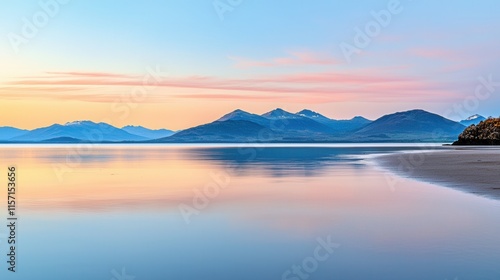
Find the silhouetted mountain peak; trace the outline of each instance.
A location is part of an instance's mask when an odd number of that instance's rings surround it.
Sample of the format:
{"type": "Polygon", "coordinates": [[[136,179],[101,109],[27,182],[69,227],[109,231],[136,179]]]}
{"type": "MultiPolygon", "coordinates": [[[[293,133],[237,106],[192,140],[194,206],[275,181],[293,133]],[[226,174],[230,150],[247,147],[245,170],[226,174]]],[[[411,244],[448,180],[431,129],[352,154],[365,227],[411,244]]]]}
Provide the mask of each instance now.
{"type": "Polygon", "coordinates": [[[417,119],[421,120],[428,119],[436,119],[434,120],[441,119],[445,119],[445,118],[436,114],[420,109],[417,109],[413,110],[406,111],[400,112],[398,112],[391,114],[386,115],[380,118],[381,119],[387,118],[387,119],[391,118],[392,119],[402,118],[409,119],[417,119]]]}
{"type": "Polygon", "coordinates": [[[286,111],[280,108],[276,108],[278,109],[273,110],[262,115],[264,117],[271,119],[286,119],[284,118],[291,119],[301,117],[286,111]]]}
{"type": "Polygon", "coordinates": [[[486,118],[480,115],[476,114],[474,115],[473,115],[467,118],[466,120],[474,120],[480,118],[484,119],[486,118]]]}
{"type": "Polygon", "coordinates": [[[307,109],[305,109],[295,114],[297,115],[305,117],[314,118],[328,118],[314,111],[307,109]]]}
{"type": "Polygon", "coordinates": [[[122,129],[137,128],[145,128],[142,126],[128,125],[123,127],[122,128],[122,129]]]}
{"type": "Polygon", "coordinates": [[[217,120],[220,121],[224,121],[233,119],[237,118],[241,118],[253,116],[254,115],[250,113],[242,110],[241,109],[237,109],[225,115],[219,119],[217,120]]]}
{"type": "Polygon", "coordinates": [[[429,118],[442,117],[438,115],[421,109],[413,109],[415,110],[404,111],[386,115],[381,117],[380,119],[386,118],[389,119],[406,119],[410,120],[415,119],[429,118]]]}
{"type": "Polygon", "coordinates": [[[364,121],[369,122],[371,121],[366,118],[361,116],[356,116],[354,117],[350,120],[355,121],[364,121]]]}
{"type": "Polygon", "coordinates": [[[414,109],[412,110],[404,111],[393,113],[396,115],[420,115],[431,114],[431,113],[421,109],[414,109]]]}
{"type": "Polygon", "coordinates": [[[260,125],[267,126],[269,125],[270,121],[270,120],[266,118],[259,115],[250,113],[242,110],[241,109],[237,109],[225,115],[216,121],[219,121],[217,122],[234,121],[247,121],[255,123],[260,125]]]}
{"type": "Polygon", "coordinates": [[[487,119],[485,117],[478,114],[475,114],[469,117],[464,120],[460,121],[460,123],[466,126],[469,126],[473,124],[476,125],[483,121],[487,119]]]}
{"type": "Polygon", "coordinates": [[[88,120],[84,120],[80,121],[74,121],[65,123],[64,126],[68,126],[83,125],[95,125],[97,124],[93,122],[88,120]]]}

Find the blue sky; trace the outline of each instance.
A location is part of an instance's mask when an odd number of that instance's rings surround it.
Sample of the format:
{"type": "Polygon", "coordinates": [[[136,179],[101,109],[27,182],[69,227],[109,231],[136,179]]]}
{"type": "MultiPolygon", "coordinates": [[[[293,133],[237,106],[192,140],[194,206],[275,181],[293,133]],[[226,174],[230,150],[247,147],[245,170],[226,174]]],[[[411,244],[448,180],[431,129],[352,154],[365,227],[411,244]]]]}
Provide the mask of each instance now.
{"type": "Polygon", "coordinates": [[[499,93],[491,89],[487,98],[480,99],[473,94],[480,84],[478,77],[500,82],[498,38],[500,2],[496,1],[340,1],[281,1],[245,0],[233,7],[228,0],[217,2],[220,7],[230,7],[221,18],[214,7],[214,1],[107,1],[97,2],[73,0],[66,4],[43,1],[7,1],[0,13],[0,60],[4,62],[0,68],[0,96],[2,113],[0,125],[12,125],[12,118],[25,127],[80,118],[98,120],[114,114],[109,108],[119,94],[125,93],[152,68],[162,68],[162,80],[126,118],[117,118],[117,124],[138,124],[179,129],[213,119],[236,107],[262,114],[278,106],[294,112],[307,107],[334,118],[346,118],[362,115],[372,119],[391,112],[420,108],[443,114],[461,105],[470,109],[448,117],[458,119],[469,114],[498,115],[499,93]],[[40,3],[56,3],[58,9],[37,32],[23,43],[13,47],[12,36],[23,36],[24,18],[33,23],[37,14],[45,12],[40,3]],[[375,21],[373,14],[388,10],[390,5],[397,5],[399,12],[391,15],[390,22],[375,32],[366,46],[360,47],[355,44],[356,28],[363,30],[375,21]],[[19,111],[33,109],[46,111],[54,108],[62,114],[52,113],[37,121],[21,115],[19,111]],[[339,46],[343,43],[356,47],[360,52],[346,57],[339,46]],[[153,112],[163,118],[151,118],[153,112]],[[172,116],[186,115],[181,120],[172,116]]]}

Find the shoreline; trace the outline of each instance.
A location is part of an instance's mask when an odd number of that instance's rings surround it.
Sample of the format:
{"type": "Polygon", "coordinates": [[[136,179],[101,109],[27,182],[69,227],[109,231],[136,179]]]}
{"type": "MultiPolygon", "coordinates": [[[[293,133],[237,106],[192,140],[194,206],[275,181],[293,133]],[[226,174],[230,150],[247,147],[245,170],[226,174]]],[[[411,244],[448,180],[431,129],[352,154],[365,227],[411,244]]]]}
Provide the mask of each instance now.
{"type": "Polygon", "coordinates": [[[384,169],[398,176],[409,178],[442,186],[456,189],[484,197],[500,200],[500,148],[473,146],[466,147],[462,146],[455,146],[445,150],[424,151],[415,153],[398,153],[382,155],[374,158],[377,164],[384,169]]]}

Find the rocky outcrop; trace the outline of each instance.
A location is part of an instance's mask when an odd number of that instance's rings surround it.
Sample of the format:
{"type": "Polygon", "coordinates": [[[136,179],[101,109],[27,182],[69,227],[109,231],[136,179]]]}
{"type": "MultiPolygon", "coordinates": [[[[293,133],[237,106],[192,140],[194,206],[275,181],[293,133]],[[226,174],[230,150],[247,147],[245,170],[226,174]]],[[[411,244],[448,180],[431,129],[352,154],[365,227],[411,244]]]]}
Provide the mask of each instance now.
{"type": "Polygon", "coordinates": [[[452,144],[455,145],[500,145],[500,118],[490,118],[483,121],[476,125],[472,125],[466,128],[459,136],[457,141],[452,144]]]}

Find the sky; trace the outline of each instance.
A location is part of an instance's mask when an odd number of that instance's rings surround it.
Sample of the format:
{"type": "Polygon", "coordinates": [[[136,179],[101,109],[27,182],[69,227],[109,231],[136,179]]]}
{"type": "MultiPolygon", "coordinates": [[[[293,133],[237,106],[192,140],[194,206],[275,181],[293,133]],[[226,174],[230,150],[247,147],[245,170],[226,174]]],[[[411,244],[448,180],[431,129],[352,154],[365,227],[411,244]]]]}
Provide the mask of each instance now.
{"type": "Polygon", "coordinates": [[[0,16],[0,126],[11,126],[28,129],[79,120],[103,121],[119,127],[126,125],[141,125],[152,128],[182,129],[213,121],[232,110],[239,109],[261,114],[278,107],[293,112],[307,108],[336,119],[347,119],[360,115],[372,120],[389,113],[420,108],[458,121],[476,113],[486,116],[500,116],[500,35],[499,0],[462,1],[400,0],[361,0],[357,1],[325,0],[302,1],[298,0],[154,0],[136,1],[28,0],[23,1],[3,1],[0,16]]]}

